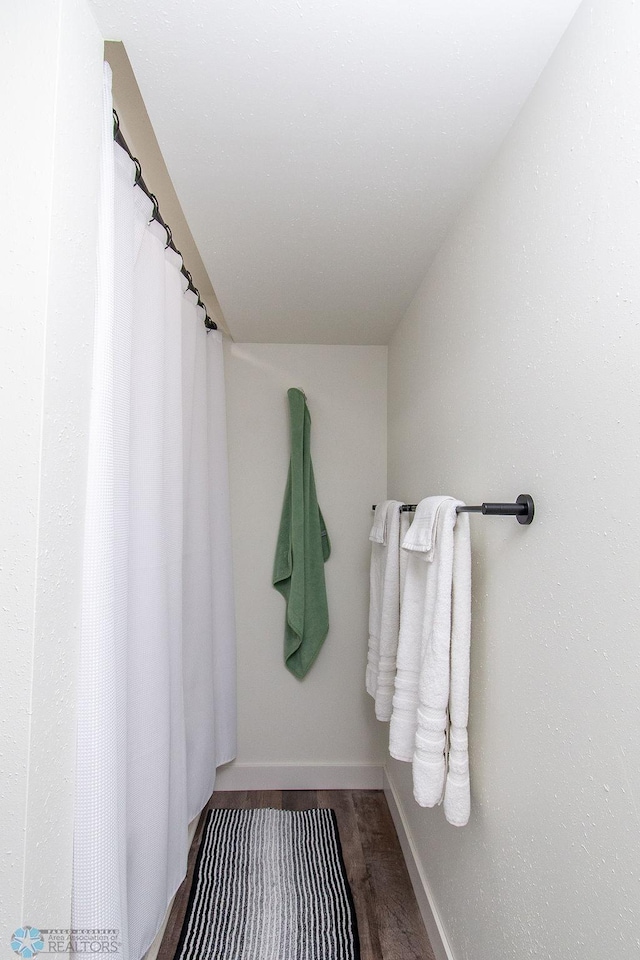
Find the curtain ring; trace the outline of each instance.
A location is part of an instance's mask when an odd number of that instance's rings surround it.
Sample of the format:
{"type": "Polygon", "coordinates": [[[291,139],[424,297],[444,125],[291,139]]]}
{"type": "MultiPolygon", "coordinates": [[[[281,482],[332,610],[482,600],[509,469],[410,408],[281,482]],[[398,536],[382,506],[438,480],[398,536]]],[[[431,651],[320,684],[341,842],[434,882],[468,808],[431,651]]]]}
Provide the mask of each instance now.
{"type": "Polygon", "coordinates": [[[165,250],[172,246],[173,242],[172,237],[172,232],[169,226],[165,222],[164,226],[167,234],[167,242],[165,245],[165,250]]]}
{"type": "Polygon", "coordinates": [[[149,193],[149,199],[151,199],[153,203],[153,208],[152,215],[149,222],[153,220],[158,218],[159,212],[159,204],[157,198],[153,193],[149,193]]]}

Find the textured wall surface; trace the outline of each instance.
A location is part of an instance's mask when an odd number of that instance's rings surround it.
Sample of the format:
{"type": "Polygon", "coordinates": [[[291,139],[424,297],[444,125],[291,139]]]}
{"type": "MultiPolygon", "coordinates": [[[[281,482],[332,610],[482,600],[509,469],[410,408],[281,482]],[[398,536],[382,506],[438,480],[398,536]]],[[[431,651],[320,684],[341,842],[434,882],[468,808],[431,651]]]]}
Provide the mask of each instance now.
{"type": "Polygon", "coordinates": [[[640,6],[630,1],[584,3],[502,148],[447,239],[389,348],[389,495],[414,501],[428,494],[449,493],[471,502],[512,499],[523,491],[535,496],[537,513],[532,527],[521,527],[512,519],[471,517],[474,585],[471,700],[472,819],[466,829],[447,826],[441,809],[423,810],[413,802],[409,766],[391,761],[389,768],[456,960],[510,960],[527,957],[581,960],[636,959],[639,950],[640,772],[639,517],[633,505],[638,493],[640,319],[640,190],[640,6]]]}
{"type": "Polygon", "coordinates": [[[11,13],[11,43],[3,45],[1,96],[4,128],[12,133],[2,156],[0,176],[9,187],[3,197],[2,261],[4,266],[0,328],[0,433],[2,440],[0,547],[0,636],[3,660],[0,706],[0,851],[4,860],[0,888],[0,935],[7,951],[10,933],[24,922],[44,927],[69,926],[75,751],[75,675],[77,648],[93,318],[102,70],[102,41],[85,0],[63,0],[19,5],[11,13]]]}
{"type": "Polygon", "coordinates": [[[382,763],[384,726],[375,721],[371,700],[364,691],[368,618],[368,576],[371,505],[386,494],[386,347],[373,347],[230,344],[225,352],[231,496],[238,639],[239,764],[359,764],[382,763]],[[287,389],[294,386],[305,390],[311,417],[311,447],[318,497],[332,543],[332,553],[325,566],[331,629],[317,660],[303,681],[297,680],[283,665],[285,604],[271,583],[274,555],[289,461],[289,421],[287,389]]]}

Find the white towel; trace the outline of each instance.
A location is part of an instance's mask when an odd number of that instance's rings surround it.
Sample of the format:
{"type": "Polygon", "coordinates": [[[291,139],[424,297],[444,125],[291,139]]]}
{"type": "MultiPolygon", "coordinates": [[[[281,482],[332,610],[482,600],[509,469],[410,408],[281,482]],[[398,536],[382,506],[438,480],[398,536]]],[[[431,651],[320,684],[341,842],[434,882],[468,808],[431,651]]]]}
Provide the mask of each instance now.
{"type": "Polygon", "coordinates": [[[389,505],[395,501],[386,500],[377,504],[375,508],[374,519],[369,538],[373,543],[386,544],[387,532],[387,514],[389,505]]]}
{"type": "Polygon", "coordinates": [[[466,514],[456,515],[458,501],[449,499],[438,510],[433,550],[433,561],[429,568],[424,617],[423,655],[420,667],[419,696],[413,765],[414,798],[421,806],[433,806],[445,799],[445,817],[453,824],[462,826],[468,821],[470,802],[467,734],[469,667],[470,612],[470,543],[468,518],[466,514]],[[451,712],[451,727],[449,731],[449,712],[451,712]]]}
{"type": "Polygon", "coordinates": [[[423,649],[423,639],[426,633],[425,624],[425,610],[433,610],[433,602],[429,592],[435,590],[435,579],[430,575],[437,536],[437,520],[443,505],[452,499],[445,497],[430,497],[421,501],[417,506],[413,521],[402,540],[401,562],[403,585],[401,601],[401,618],[396,663],[396,676],[391,719],[389,748],[391,756],[399,760],[410,762],[414,756],[417,722],[418,688],[423,649]]]}
{"type": "Polygon", "coordinates": [[[422,553],[425,560],[433,561],[438,531],[438,519],[441,509],[445,503],[451,501],[452,497],[440,496],[432,496],[424,499],[417,505],[412,524],[403,540],[402,546],[405,550],[422,553]]]}
{"type": "Polygon", "coordinates": [[[400,546],[400,603],[402,612],[402,599],[404,592],[408,562],[411,555],[408,551],[402,549],[402,545],[411,525],[412,519],[412,514],[406,511],[400,513],[400,532],[399,536],[400,546]]]}
{"type": "Polygon", "coordinates": [[[448,767],[444,799],[444,813],[449,823],[463,827],[468,821],[470,813],[470,786],[467,725],[469,706],[471,593],[471,560],[469,518],[467,513],[458,515],[454,533],[453,596],[451,640],[449,714],[450,721],[448,767]]]}
{"type": "MultiPolygon", "coordinates": [[[[417,701],[417,683],[407,682],[407,678],[413,678],[413,673],[407,659],[412,645],[405,633],[404,644],[404,655],[402,660],[400,681],[398,683],[398,651],[396,655],[396,670],[391,711],[392,729],[390,726],[390,754],[398,759],[411,760],[413,747],[407,752],[404,745],[409,743],[413,744],[415,737],[415,725],[417,701]]],[[[403,608],[408,568],[413,555],[404,549],[400,549],[400,622],[403,622],[403,608]]],[[[402,543],[411,524],[411,513],[405,512],[400,514],[400,543],[402,543]]],[[[413,572],[410,578],[411,586],[408,600],[409,608],[415,607],[417,597],[415,587],[419,579],[413,572]]],[[[424,564],[420,563],[419,575],[424,574],[424,564]]],[[[410,619],[415,621],[419,615],[415,612],[410,619]]]]}
{"type": "Polygon", "coordinates": [[[422,641],[422,654],[419,672],[417,722],[413,763],[414,798],[422,806],[434,806],[442,801],[446,771],[447,708],[449,695],[451,620],[451,594],[453,559],[453,528],[456,520],[455,501],[450,498],[438,508],[433,541],[436,546],[428,572],[428,585],[422,641]]]}
{"type": "Polygon", "coordinates": [[[398,640],[400,616],[400,512],[401,501],[389,500],[377,506],[374,522],[370,537],[372,541],[370,576],[369,640],[366,676],[366,690],[374,698],[376,718],[385,722],[390,720],[396,668],[396,655],[398,640]]]}

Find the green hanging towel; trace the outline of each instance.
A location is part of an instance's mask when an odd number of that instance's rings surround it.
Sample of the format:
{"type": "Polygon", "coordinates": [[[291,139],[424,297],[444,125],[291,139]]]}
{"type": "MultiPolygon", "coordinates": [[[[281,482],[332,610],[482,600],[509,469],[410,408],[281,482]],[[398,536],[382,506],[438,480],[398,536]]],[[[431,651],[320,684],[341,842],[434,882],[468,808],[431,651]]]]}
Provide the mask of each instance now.
{"type": "Polygon", "coordinates": [[[310,429],[311,421],[304,393],[295,387],[288,390],[290,418],[291,448],[290,463],[274,563],[273,584],[286,600],[286,614],[284,652],[286,666],[299,680],[304,677],[317,657],[329,629],[328,611],[324,571],[324,563],[330,555],[330,541],[317,500],[310,450],[310,429]]]}

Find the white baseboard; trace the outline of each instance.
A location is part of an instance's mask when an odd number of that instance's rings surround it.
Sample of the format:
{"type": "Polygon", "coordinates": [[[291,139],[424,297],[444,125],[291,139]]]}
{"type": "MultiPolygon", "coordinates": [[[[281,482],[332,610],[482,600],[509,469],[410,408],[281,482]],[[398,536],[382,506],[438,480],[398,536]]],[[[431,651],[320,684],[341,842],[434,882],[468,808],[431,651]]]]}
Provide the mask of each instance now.
{"type": "Polygon", "coordinates": [[[256,790],[355,789],[383,789],[384,781],[383,777],[384,769],[382,765],[368,764],[262,764],[258,765],[238,763],[234,761],[218,769],[215,786],[216,791],[256,790]]]}
{"type": "Polygon", "coordinates": [[[432,893],[406,822],[401,804],[392,781],[388,777],[385,769],[383,778],[385,794],[407,866],[411,881],[427,933],[437,960],[455,960],[453,952],[447,938],[443,924],[436,908],[432,893]]]}

